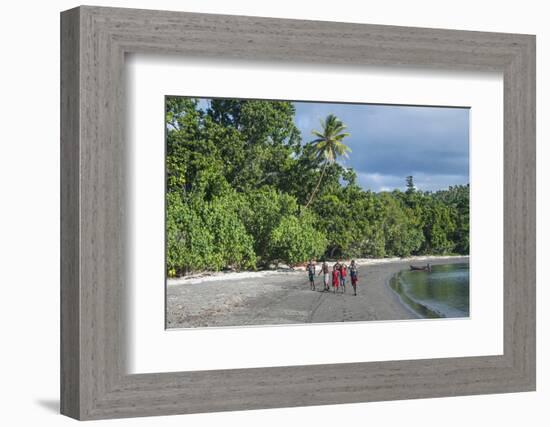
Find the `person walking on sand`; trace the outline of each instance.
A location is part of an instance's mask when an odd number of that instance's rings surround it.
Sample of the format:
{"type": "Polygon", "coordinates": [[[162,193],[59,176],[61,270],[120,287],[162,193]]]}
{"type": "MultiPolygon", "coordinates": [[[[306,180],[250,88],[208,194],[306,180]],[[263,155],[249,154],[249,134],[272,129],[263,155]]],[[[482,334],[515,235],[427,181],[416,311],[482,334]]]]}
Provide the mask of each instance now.
{"type": "Polygon", "coordinates": [[[308,262],[306,269],[308,273],[310,286],[310,290],[315,290],[314,275],[315,277],[316,269],[316,265],[313,259],[308,262]]]}
{"type": "Polygon", "coordinates": [[[352,260],[349,268],[350,272],[351,282],[354,292],[354,296],[358,295],[357,294],[357,292],[358,270],[357,265],[354,260],[352,260]]]}
{"type": "Polygon", "coordinates": [[[332,285],[334,293],[336,293],[337,290],[339,285],[339,278],[340,272],[336,265],[333,266],[332,277],[332,285]]]}
{"type": "Polygon", "coordinates": [[[345,293],[346,280],[347,274],[347,267],[345,263],[341,263],[343,264],[340,264],[340,285],[342,289],[342,292],[345,293]]]}
{"type": "Polygon", "coordinates": [[[324,291],[329,291],[330,289],[330,279],[329,268],[328,264],[325,259],[322,265],[319,274],[323,274],[324,284],[324,291]]]}
{"type": "Polygon", "coordinates": [[[336,263],[333,265],[333,269],[335,269],[339,271],[340,272],[341,265],[340,260],[341,259],[337,259],[336,263]]]}

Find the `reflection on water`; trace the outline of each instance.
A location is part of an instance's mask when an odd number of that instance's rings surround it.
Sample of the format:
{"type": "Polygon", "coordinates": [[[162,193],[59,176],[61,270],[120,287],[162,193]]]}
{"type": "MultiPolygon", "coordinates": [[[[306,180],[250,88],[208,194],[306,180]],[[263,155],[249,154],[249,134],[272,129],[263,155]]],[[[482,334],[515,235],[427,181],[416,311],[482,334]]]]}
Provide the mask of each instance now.
{"type": "Polygon", "coordinates": [[[404,302],[423,318],[444,318],[469,317],[469,263],[455,264],[434,265],[431,272],[403,270],[395,275],[391,280],[390,285],[400,296],[404,302]]]}

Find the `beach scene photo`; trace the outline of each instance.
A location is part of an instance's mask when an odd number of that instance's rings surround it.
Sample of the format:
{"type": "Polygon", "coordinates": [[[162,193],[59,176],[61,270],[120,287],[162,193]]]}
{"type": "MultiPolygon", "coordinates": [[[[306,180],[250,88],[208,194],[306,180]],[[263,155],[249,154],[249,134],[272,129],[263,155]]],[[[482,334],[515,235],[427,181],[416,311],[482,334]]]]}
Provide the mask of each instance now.
{"type": "Polygon", "coordinates": [[[165,154],[166,329],[258,326],[350,322],[462,318],[470,317],[469,224],[470,197],[469,174],[469,108],[456,106],[425,106],[173,96],[165,96],[165,154]]]}

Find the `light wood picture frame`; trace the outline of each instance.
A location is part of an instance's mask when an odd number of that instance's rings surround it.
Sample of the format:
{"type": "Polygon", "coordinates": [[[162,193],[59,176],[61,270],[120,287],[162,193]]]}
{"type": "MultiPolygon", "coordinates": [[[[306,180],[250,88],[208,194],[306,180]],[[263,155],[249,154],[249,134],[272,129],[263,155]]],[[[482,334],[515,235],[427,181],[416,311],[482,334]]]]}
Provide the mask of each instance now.
{"type": "Polygon", "coordinates": [[[535,390],[535,262],[535,36],[527,35],[295,20],[81,6],[61,13],[61,413],[82,420],[207,412],[526,391],[535,390]],[[504,260],[503,355],[489,356],[185,372],[142,374],[126,374],[126,355],[125,292],[127,281],[126,172],[124,102],[124,60],[127,53],[159,53],[185,56],[293,61],[303,63],[413,67],[453,70],[481,70],[502,72],[504,84],[504,260]]]}

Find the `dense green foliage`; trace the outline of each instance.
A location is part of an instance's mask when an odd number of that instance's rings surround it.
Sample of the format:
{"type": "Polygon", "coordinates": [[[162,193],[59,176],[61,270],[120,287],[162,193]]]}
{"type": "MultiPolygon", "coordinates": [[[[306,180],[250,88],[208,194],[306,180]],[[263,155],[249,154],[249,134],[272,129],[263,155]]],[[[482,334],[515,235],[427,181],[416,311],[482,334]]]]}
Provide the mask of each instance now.
{"type": "Polygon", "coordinates": [[[407,177],[407,190],[376,193],[364,190],[357,184],[355,171],[340,166],[336,158],[346,153],[344,126],[335,116],[327,117],[321,130],[313,132],[316,139],[310,141],[307,135],[302,136],[294,123],[294,107],[292,103],[252,100],[212,100],[206,109],[195,99],[168,97],[166,104],[167,147],[166,168],[167,180],[166,211],[168,275],[172,276],[200,270],[253,269],[280,262],[295,265],[312,258],[407,256],[413,254],[428,254],[469,253],[469,186],[458,186],[434,193],[416,191],[412,177],[407,177]]]}

